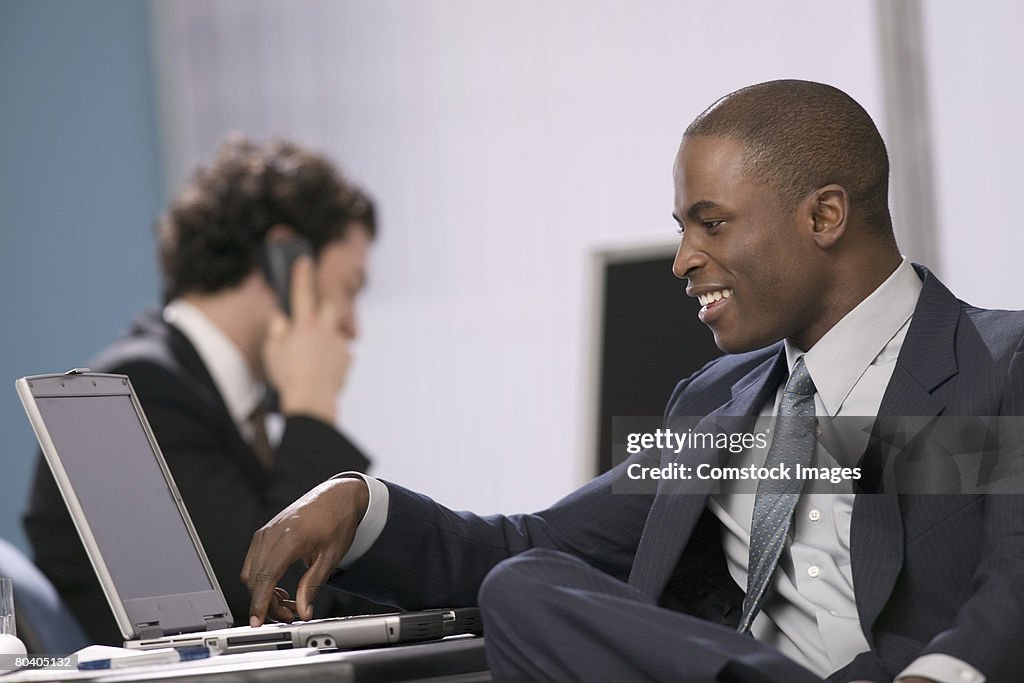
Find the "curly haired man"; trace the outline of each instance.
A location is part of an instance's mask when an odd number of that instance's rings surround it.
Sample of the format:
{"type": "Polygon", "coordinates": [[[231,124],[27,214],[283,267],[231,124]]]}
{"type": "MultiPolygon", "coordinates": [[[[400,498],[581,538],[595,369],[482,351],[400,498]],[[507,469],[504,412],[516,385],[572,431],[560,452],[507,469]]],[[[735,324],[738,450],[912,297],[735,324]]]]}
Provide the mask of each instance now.
{"type": "MultiPolygon", "coordinates": [[[[129,375],[235,616],[246,620],[249,594],[237,579],[251,534],[304,491],[339,470],[366,470],[370,461],[338,430],[335,402],[349,363],[348,343],[357,335],[355,304],[364,283],[367,257],[376,229],[373,204],[325,158],[282,139],[258,143],[236,134],[225,139],[209,166],[198,168],[159,222],[159,252],[163,278],[164,306],[143,312],[123,336],[101,352],[90,366],[95,370],[129,375]],[[285,317],[260,264],[265,242],[290,235],[304,237],[313,247],[314,259],[300,259],[293,271],[292,317],[285,317]],[[276,389],[278,410],[267,412],[266,383],[276,389]]],[[[47,467],[40,461],[24,522],[39,567],[48,575],[96,643],[120,643],[120,634],[47,467]]]]}

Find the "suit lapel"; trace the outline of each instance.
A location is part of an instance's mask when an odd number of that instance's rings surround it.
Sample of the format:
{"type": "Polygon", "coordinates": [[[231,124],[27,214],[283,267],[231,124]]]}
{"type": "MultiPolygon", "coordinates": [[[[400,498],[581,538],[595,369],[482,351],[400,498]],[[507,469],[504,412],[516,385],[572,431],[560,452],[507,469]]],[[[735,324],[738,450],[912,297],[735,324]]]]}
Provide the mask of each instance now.
{"type": "MultiPolygon", "coordinates": [[[[707,482],[692,480],[663,480],[648,515],[629,579],[630,584],[655,599],[660,596],[696,524],[707,505],[707,482]]],[[[732,399],[699,421],[692,431],[700,433],[717,433],[737,428],[737,417],[752,418],[758,414],[762,406],[787,374],[785,352],[780,348],[780,352],[760,365],[732,388],[732,399]]],[[[694,468],[703,463],[717,464],[726,453],[713,447],[688,452],[684,464],[694,468]]]]}
{"type": "Polygon", "coordinates": [[[134,320],[129,336],[145,339],[163,339],[163,344],[170,352],[170,359],[197,383],[197,392],[214,404],[223,409],[224,414],[228,415],[227,408],[220,396],[213,379],[194,346],[178,328],[164,320],[161,309],[153,308],[144,312],[134,320]]]}
{"type": "MultiPolygon", "coordinates": [[[[908,332],[879,409],[879,418],[873,428],[872,439],[862,463],[866,470],[880,473],[885,467],[885,444],[886,418],[899,418],[908,416],[931,417],[941,414],[946,406],[932,392],[957,373],[955,337],[960,315],[960,303],[926,268],[914,266],[925,282],[908,332]]],[[[891,595],[903,562],[903,523],[898,495],[891,493],[863,493],[855,498],[851,527],[851,556],[854,592],[861,623],[869,644],[873,646],[872,627],[891,595]]]]}
{"type": "Polygon", "coordinates": [[[164,321],[161,314],[157,312],[157,317],[146,320],[143,325],[151,333],[165,336],[174,358],[195,382],[196,394],[204,397],[209,407],[208,415],[216,418],[220,425],[218,433],[224,435],[227,446],[234,457],[247,464],[244,470],[248,476],[258,479],[265,477],[266,470],[241,434],[228,409],[226,404],[209,371],[194,346],[178,328],[164,321]]]}

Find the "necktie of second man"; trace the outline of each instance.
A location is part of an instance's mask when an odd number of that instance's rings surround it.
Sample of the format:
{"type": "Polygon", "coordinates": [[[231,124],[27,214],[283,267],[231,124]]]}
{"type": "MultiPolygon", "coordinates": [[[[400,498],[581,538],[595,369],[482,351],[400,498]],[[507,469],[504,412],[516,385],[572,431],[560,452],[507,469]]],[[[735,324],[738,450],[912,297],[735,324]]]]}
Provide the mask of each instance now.
{"type": "MultiPolygon", "coordinates": [[[[791,479],[761,479],[758,484],[751,524],[747,587],[738,632],[748,632],[755,617],[759,611],[782,552],[803,482],[802,477],[791,479]]],[[[802,356],[796,362],[785,387],[776,422],[775,434],[764,465],[769,468],[781,465],[789,466],[792,475],[796,465],[810,466],[815,444],[815,425],[814,386],[802,356]]]]}
{"type": "Polygon", "coordinates": [[[273,468],[274,452],[269,440],[266,428],[266,411],[262,405],[258,405],[249,416],[249,423],[252,435],[250,445],[254,453],[263,466],[268,470],[273,468]]]}

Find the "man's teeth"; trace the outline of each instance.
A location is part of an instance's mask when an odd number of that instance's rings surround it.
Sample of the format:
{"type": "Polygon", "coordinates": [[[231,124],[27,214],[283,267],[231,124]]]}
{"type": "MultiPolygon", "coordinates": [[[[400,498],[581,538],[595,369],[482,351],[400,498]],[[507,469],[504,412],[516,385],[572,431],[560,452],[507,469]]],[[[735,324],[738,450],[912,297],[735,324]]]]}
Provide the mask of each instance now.
{"type": "Polygon", "coordinates": [[[699,302],[703,307],[722,299],[727,299],[731,297],[733,293],[731,289],[723,289],[710,292],[697,296],[699,302]]]}

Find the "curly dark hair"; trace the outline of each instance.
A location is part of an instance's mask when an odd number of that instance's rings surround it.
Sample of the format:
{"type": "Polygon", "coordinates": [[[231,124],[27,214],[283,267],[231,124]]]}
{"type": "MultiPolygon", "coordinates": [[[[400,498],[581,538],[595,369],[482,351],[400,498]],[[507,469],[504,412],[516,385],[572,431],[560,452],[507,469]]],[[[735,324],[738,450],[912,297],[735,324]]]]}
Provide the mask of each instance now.
{"type": "Polygon", "coordinates": [[[211,165],[198,168],[158,224],[159,254],[164,277],[163,292],[165,302],[189,292],[210,293],[239,284],[259,263],[262,245],[268,230],[277,225],[286,224],[311,243],[317,255],[326,244],[343,237],[354,222],[364,225],[372,238],[377,234],[372,200],[349,182],[329,160],[284,139],[271,139],[262,144],[233,133],[222,142],[211,165]]]}

